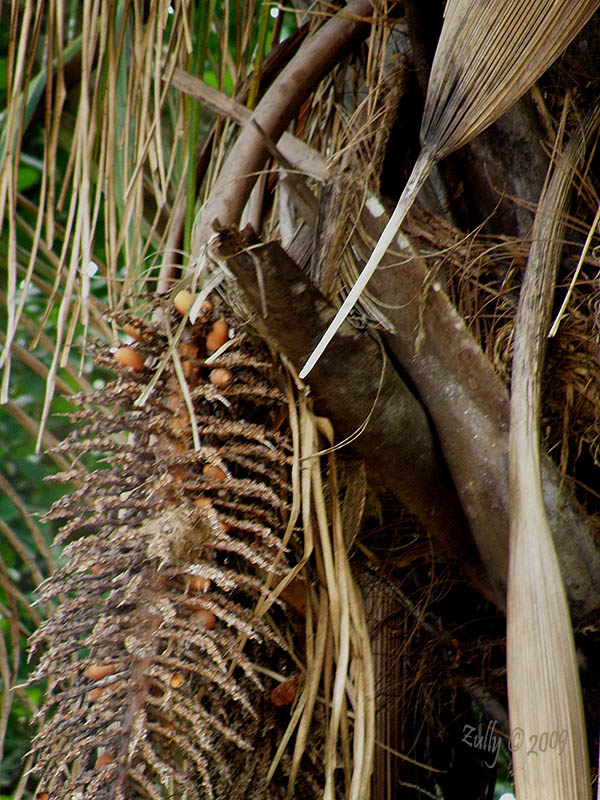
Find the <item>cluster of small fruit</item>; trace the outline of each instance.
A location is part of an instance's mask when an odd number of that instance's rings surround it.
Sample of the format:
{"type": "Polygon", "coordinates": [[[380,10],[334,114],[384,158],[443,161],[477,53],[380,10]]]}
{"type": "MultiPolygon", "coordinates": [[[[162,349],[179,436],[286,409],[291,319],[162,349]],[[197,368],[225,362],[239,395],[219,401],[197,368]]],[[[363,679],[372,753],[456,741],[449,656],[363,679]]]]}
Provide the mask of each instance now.
{"type": "MultiPolygon", "coordinates": [[[[116,367],[119,378],[81,401],[83,409],[74,414],[75,428],[62,447],[67,453],[105,452],[110,466],[85,476],[83,486],[56,504],[50,516],[70,519],[62,529],[66,564],[40,588],[43,597],[60,605],[34,637],[33,651],[44,651],[35,679],[48,679],[49,693],[34,746],[41,774],[40,796],[52,798],[83,791],[85,796],[130,798],[186,792],[188,797],[250,797],[264,790],[258,772],[277,739],[277,715],[294,700],[298,686],[288,645],[268,619],[253,613],[274,564],[276,580],[288,571],[295,555],[281,544],[290,495],[291,441],[287,426],[287,400],[281,384],[281,366],[265,345],[242,330],[218,297],[205,300],[193,324],[188,319],[192,298],[181,291],[170,308],[162,307],[162,326],[123,316],[117,320],[132,343],[99,351],[99,363],[116,367]],[[268,686],[258,663],[291,678],[268,686]],[[172,339],[164,329],[181,325],[175,353],[168,353],[172,339]],[[154,376],[155,386],[142,407],[136,401],[154,376]]],[[[291,615],[302,623],[304,584],[295,581],[289,590],[291,615]]],[[[281,620],[290,614],[275,606],[281,620]]]]}

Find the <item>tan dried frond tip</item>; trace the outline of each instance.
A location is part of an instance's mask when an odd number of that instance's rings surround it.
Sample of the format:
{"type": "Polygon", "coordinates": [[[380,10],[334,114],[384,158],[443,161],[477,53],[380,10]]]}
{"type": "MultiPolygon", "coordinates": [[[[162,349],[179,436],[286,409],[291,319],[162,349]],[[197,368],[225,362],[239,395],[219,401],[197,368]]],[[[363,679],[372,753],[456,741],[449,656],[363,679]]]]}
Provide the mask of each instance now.
{"type": "Polygon", "coordinates": [[[534,225],[532,240],[515,323],[511,386],[509,461],[510,511],[510,558],[508,583],[507,668],[511,731],[568,730],[568,747],[564,753],[544,752],[533,762],[516,750],[513,755],[515,786],[520,796],[536,800],[585,800],[592,797],[585,720],[572,625],[561,572],[544,505],[540,461],[541,388],[544,371],[546,342],[545,334],[549,326],[556,280],[562,253],[568,206],[574,176],[580,172],[586,151],[600,123],[600,105],[590,111],[557,160],[555,168],[539,203],[534,225]]]}
{"type": "MultiPolygon", "coordinates": [[[[49,692],[33,747],[40,778],[39,791],[49,798],[256,798],[279,797],[287,765],[284,759],[271,785],[266,785],[266,775],[290,715],[270,700],[278,682],[268,674],[293,675],[298,670],[291,651],[301,646],[305,621],[281,600],[259,618],[254,612],[276,560],[275,584],[297,561],[298,541],[282,544],[291,498],[292,448],[282,367],[265,346],[236,331],[236,343],[207,365],[207,341],[215,330],[238,325],[217,299],[184,333],[143,407],[135,402],[167,350],[170,338],[162,329],[122,316],[117,321],[135,331],[137,359],[128,365],[117,364],[108,350],[99,348],[98,361],[119,371],[119,378],[83,401],[64,449],[80,454],[103,453],[109,467],[92,472],[84,488],[57,502],[50,516],[68,519],[58,539],[66,541],[65,565],[40,587],[43,599],[60,601],[54,614],[33,637],[32,650],[41,660],[33,680],[46,679],[49,692]],[[176,367],[184,377],[201,447],[193,448],[192,423],[176,367]],[[228,370],[229,380],[216,385],[209,378],[216,369],[228,370]]],[[[319,779],[318,732],[304,754],[303,770],[296,783],[295,797],[312,797],[319,779]]],[[[180,320],[175,311],[159,310],[167,328],[180,320]]]]}

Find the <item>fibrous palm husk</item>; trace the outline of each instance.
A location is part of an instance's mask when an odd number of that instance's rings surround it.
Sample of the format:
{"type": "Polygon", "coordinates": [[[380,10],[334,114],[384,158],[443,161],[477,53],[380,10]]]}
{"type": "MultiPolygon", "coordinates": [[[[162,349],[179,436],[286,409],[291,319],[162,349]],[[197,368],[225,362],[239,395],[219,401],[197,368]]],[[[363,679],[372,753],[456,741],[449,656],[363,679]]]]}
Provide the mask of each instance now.
{"type": "MultiPolygon", "coordinates": [[[[527,252],[524,244],[510,240],[498,244],[464,233],[417,206],[408,219],[406,231],[416,248],[405,239],[403,250],[390,249],[366,291],[372,306],[381,308],[396,330],[393,335],[384,334],[386,343],[411,378],[434,423],[436,433],[490,581],[495,587],[494,600],[505,608],[508,565],[508,393],[475,342],[477,321],[486,319],[490,297],[478,297],[476,322],[469,331],[460,325],[454,308],[443,290],[448,269],[488,269],[497,276],[513,258],[525,262],[527,252]]],[[[363,115],[344,122],[350,139],[361,144],[351,151],[342,144],[337,147],[344,155],[344,173],[335,177],[322,212],[321,247],[315,261],[325,264],[322,274],[335,276],[334,290],[355,278],[388,219],[371,193],[381,167],[375,143],[382,113],[377,105],[369,114],[371,128],[363,115]],[[361,176],[364,192],[356,193],[357,175],[361,176]]],[[[565,492],[564,477],[547,457],[542,461],[546,506],[565,576],[568,594],[576,619],[593,610],[600,565],[589,528],[574,497],[565,492]]],[[[343,350],[350,348],[346,334],[337,336],[311,375],[311,384],[322,399],[339,363],[347,387],[351,386],[353,372],[343,350]]],[[[313,320],[308,314],[296,323],[304,334],[294,334],[294,342],[299,365],[331,317],[313,320]],[[303,331],[315,331],[312,340],[303,331]]],[[[462,283],[453,298],[460,312],[469,319],[468,298],[480,283],[474,279],[471,286],[462,283]]],[[[398,480],[394,488],[405,503],[410,494],[398,480]]],[[[270,302],[275,289],[261,268],[270,302]]],[[[435,537],[432,515],[426,524],[435,537]]],[[[378,417],[383,406],[380,398],[374,418],[378,417]]],[[[450,536],[456,546],[460,540],[455,531],[450,536]]],[[[274,274],[282,275],[280,258],[274,274]]],[[[389,469],[383,483],[395,473],[389,469]]],[[[360,345],[352,343],[353,354],[360,345]]]]}
{"type": "Polygon", "coordinates": [[[531,0],[527,3],[511,0],[488,2],[481,0],[450,0],[432,68],[421,129],[421,152],[393,213],[364,268],[328,329],[306,363],[300,377],[306,377],[342,322],[355,304],[397,233],[405,217],[436,161],[465,144],[495,120],[530,87],[564,49],[600,5],[598,0],[576,3],[565,0],[531,0]]]}
{"type": "Polygon", "coordinates": [[[572,178],[584,154],[589,137],[600,121],[600,106],[596,107],[589,115],[582,129],[575,134],[557,163],[553,176],[538,206],[525,278],[520,297],[516,323],[511,396],[509,477],[511,518],[507,633],[509,702],[513,743],[513,766],[517,795],[533,800],[548,798],[580,800],[591,797],[591,787],[581,692],[572,630],[564,587],[543,502],[539,444],[541,385],[545,351],[545,338],[549,323],[555,279],[560,259],[572,178]],[[552,732],[556,732],[556,746],[552,746],[552,732]],[[549,746],[541,747],[545,736],[549,746]]]}

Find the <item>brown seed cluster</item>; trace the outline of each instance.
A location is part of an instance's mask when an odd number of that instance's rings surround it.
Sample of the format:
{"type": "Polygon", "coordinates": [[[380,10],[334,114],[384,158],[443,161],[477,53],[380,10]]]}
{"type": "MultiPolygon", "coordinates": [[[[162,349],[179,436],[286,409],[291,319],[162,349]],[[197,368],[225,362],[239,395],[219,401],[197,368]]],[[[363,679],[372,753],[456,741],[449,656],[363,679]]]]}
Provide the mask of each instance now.
{"type": "MultiPolygon", "coordinates": [[[[122,798],[184,794],[194,800],[207,797],[240,799],[270,796],[259,780],[259,765],[268,763],[267,750],[278,745],[277,727],[264,716],[293,701],[294,686],[271,687],[253,664],[260,663],[289,674],[294,665],[278,632],[288,625],[287,640],[294,639],[293,614],[276,604],[270,611],[277,625],[253,613],[274,562],[281,577],[294,563],[293,548],[281,546],[280,533],[286,526],[290,499],[291,439],[286,424],[287,404],[279,365],[264,345],[242,341],[235,321],[218,298],[207,299],[194,324],[187,322],[177,348],[194,420],[174,364],[166,366],[144,407],[135,404],[168,346],[169,338],[159,326],[128,317],[117,318],[124,332],[135,340],[112,353],[99,349],[98,362],[118,368],[117,380],[80,402],[83,408],[74,414],[74,431],[61,448],[82,458],[94,451],[109,461],[108,469],[94,471],[85,485],[57,503],[51,516],[67,520],[58,539],[73,540],[65,549],[65,565],[43,586],[43,598],[59,602],[55,613],[33,638],[33,649],[41,653],[38,678],[50,679],[53,687],[42,713],[45,720],[33,745],[41,778],[39,796],[51,800],[81,792],[86,796],[122,798]],[[194,447],[194,426],[200,448],[194,447]]],[[[166,321],[174,331],[194,301],[190,294],[177,293],[166,321]]]]}

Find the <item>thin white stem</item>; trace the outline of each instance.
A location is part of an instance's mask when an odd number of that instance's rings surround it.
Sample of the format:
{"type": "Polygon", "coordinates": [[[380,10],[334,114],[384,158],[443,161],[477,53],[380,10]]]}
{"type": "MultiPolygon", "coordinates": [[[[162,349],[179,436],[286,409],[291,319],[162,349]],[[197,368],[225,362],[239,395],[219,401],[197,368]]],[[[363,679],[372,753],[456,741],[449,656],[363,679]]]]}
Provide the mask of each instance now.
{"type": "Polygon", "coordinates": [[[406,215],[427,178],[435,161],[430,151],[422,151],[417,160],[407,183],[399,199],[395,209],[379,239],[369,259],[347,297],[314,350],[300,373],[300,378],[305,379],[317,362],[337,331],[352,309],[399,230],[406,215]]]}

